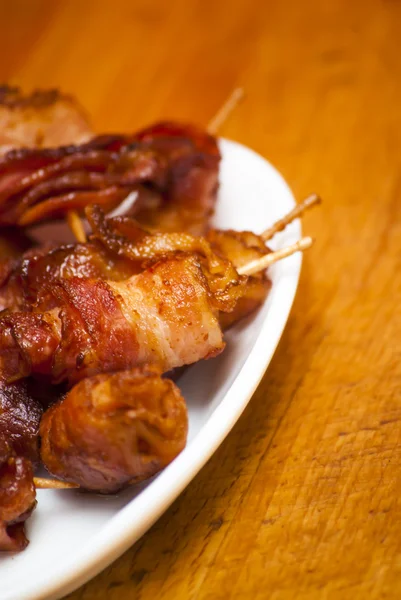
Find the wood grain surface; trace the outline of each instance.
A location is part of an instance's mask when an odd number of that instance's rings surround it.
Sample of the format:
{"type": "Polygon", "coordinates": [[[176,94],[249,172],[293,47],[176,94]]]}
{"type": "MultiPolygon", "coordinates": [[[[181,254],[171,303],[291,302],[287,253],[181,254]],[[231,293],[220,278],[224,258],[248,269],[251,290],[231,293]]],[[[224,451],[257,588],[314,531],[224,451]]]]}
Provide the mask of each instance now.
{"type": "Polygon", "coordinates": [[[0,1],[0,78],[27,86],[58,86],[77,95],[89,112],[97,129],[129,131],[163,116],[206,124],[233,88],[241,84],[248,96],[222,129],[222,134],[255,148],[280,169],[299,199],[315,190],[325,199],[322,208],[304,217],[304,230],[317,238],[316,247],[307,253],[294,309],[274,359],[242,418],[205,468],[151,530],[120,559],[84,587],[69,596],[69,600],[128,599],[339,599],[401,598],[401,366],[401,3],[396,0],[270,1],[263,0],[77,1],[0,1]]]}

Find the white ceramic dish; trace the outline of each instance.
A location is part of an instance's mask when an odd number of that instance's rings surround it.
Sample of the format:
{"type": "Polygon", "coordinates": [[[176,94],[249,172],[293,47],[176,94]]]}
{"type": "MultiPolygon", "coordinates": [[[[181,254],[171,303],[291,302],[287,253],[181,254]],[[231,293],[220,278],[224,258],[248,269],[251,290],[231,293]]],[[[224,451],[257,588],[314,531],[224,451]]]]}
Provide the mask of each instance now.
{"type": "MultiPolygon", "coordinates": [[[[38,491],[38,509],[28,523],[28,535],[31,541],[26,551],[18,555],[0,558],[0,600],[32,600],[61,598],[94,576],[119,556],[142,535],[168,507],[203,466],[229,432],[246,406],[270,361],[286,323],[297,287],[302,257],[297,254],[275,265],[271,270],[273,286],[266,303],[257,314],[226,334],[227,348],[218,358],[194,365],[177,381],[188,403],[190,428],[187,447],[171,465],[150,482],[114,497],[102,497],[81,494],[75,491],[38,491]]],[[[221,144],[223,156],[219,197],[214,223],[222,228],[247,229],[260,232],[293,207],[294,199],[284,180],[270,164],[254,152],[236,143],[224,140],[221,144]]],[[[300,226],[297,221],[275,238],[273,247],[281,247],[300,238],[300,226]]]]}

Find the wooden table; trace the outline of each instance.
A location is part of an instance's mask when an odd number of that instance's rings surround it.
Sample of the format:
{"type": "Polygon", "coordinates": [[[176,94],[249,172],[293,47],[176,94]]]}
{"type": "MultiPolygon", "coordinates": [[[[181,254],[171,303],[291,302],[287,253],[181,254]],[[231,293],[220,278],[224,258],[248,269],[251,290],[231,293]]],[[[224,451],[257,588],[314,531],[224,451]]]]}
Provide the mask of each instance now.
{"type": "Polygon", "coordinates": [[[248,97],[222,129],[222,134],[247,144],[270,159],[282,172],[299,199],[314,190],[324,197],[324,207],[305,217],[304,230],[317,237],[316,248],[307,253],[293,312],[274,358],[256,394],[238,424],[208,464],[155,526],[117,562],[72,596],[69,600],[128,599],[351,599],[401,598],[401,517],[399,499],[401,491],[401,314],[401,3],[394,0],[321,1],[205,0],[70,2],[3,0],[0,5],[0,38],[1,78],[26,86],[59,86],[76,94],[89,111],[98,130],[130,130],[163,116],[206,123],[235,86],[244,86],[248,97]]]}

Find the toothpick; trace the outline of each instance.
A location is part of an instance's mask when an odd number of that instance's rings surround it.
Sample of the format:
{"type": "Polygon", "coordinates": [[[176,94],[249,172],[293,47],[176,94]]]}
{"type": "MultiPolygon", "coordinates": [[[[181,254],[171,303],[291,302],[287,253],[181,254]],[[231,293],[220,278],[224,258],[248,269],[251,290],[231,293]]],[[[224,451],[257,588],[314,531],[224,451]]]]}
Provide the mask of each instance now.
{"type": "Polygon", "coordinates": [[[73,489],[81,487],[76,484],[62,481],[38,477],[34,477],[33,480],[36,489],[73,489]]]}
{"type": "Polygon", "coordinates": [[[77,241],[81,243],[86,243],[86,235],[81,219],[78,214],[75,210],[72,210],[67,213],[67,221],[70,228],[77,241]]]}
{"type": "Polygon", "coordinates": [[[268,229],[263,232],[261,236],[265,241],[269,240],[277,233],[281,231],[289,224],[294,220],[300,216],[309,209],[321,203],[321,198],[316,194],[312,194],[305,199],[300,203],[286,215],[275,223],[268,229]]]}
{"type": "Polygon", "coordinates": [[[310,247],[314,241],[311,237],[305,237],[295,243],[289,246],[268,254],[245,265],[237,269],[237,270],[240,275],[252,275],[266,269],[274,263],[299,251],[303,251],[310,247]]]}
{"type": "Polygon", "coordinates": [[[228,98],[215,115],[211,120],[207,128],[208,133],[215,135],[244,96],[244,92],[243,88],[238,87],[233,90],[228,98]]]}

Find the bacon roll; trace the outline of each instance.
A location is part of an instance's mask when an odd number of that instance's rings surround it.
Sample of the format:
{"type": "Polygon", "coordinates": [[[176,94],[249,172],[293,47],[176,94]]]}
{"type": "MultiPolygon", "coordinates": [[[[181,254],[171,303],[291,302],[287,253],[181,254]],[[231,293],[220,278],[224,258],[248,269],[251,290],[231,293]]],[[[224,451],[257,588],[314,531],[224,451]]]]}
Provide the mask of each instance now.
{"type": "Polygon", "coordinates": [[[224,343],[213,302],[223,303],[223,295],[212,294],[205,275],[195,255],[162,260],[141,273],[121,282],[74,278],[59,281],[50,288],[56,307],[50,311],[5,313],[0,319],[0,371],[8,382],[34,374],[45,376],[55,383],[65,380],[73,383],[89,375],[147,364],[156,364],[164,371],[216,355],[224,349],[224,343]]]}
{"type": "Polygon", "coordinates": [[[151,477],[170,463],[185,448],[188,426],[186,405],[177,387],[171,380],[162,378],[157,371],[145,368],[125,371],[112,374],[101,374],[81,381],[68,392],[65,397],[46,411],[41,422],[41,456],[44,466],[55,476],[77,484],[85,489],[108,493],[116,492],[123,487],[151,477]]]}
{"type": "Polygon", "coordinates": [[[216,139],[200,129],[190,125],[167,122],[158,123],[136,133],[127,135],[94,135],[82,110],[74,100],[55,91],[39,92],[24,97],[19,89],[2,87],[0,91],[0,124],[3,130],[0,139],[0,225],[26,226],[42,221],[61,218],[72,210],[82,211],[87,206],[99,204],[108,212],[114,209],[134,191],[138,197],[130,210],[142,224],[153,229],[168,231],[184,230],[199,234],[205,231],[216,200],[220,154],[216,139]]]}

